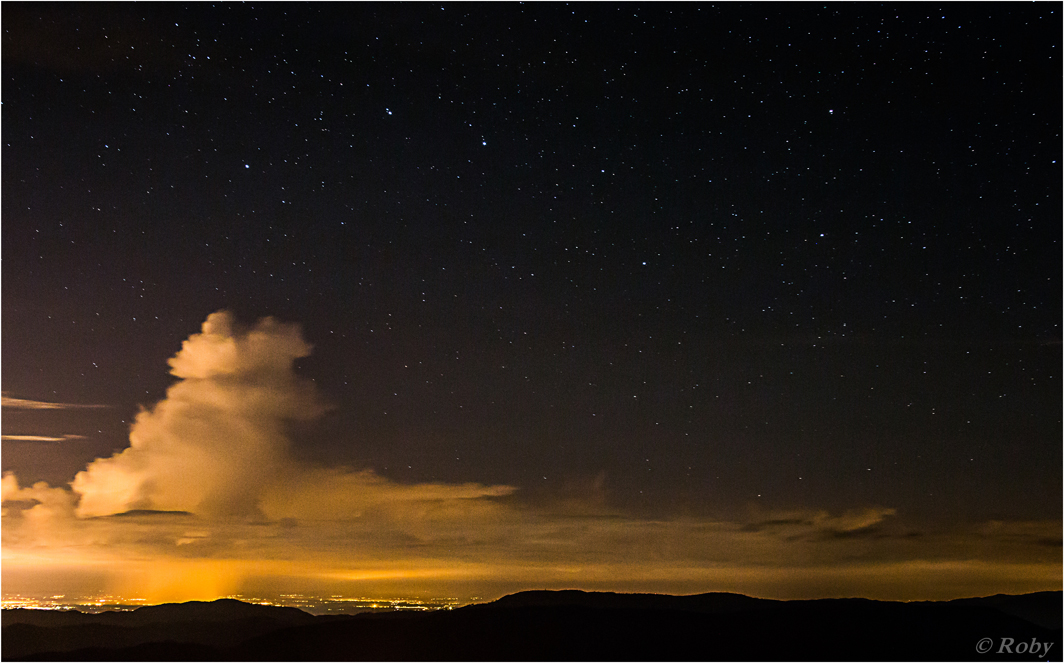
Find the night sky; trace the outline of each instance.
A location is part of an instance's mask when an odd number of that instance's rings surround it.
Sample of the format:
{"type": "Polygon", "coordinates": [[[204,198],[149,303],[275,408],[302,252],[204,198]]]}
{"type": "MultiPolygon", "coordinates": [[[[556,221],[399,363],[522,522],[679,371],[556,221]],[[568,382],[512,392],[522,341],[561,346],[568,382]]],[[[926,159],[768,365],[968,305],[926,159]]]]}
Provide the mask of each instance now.
{"type": "Polygon", "coordinates": [[[244,586],[388,580],[356,590],[491,593],[546,586],[689,592],[724,590],[767,596],[861,595],[918,598],[1061,588],[1061,23],[1059,3],[865,4],[54,4],[4,3],[2,11],[2,341],[5,594],[85,585],[151,593],[133,581],[108,584],[98,569],[107,557],[244,565],[205,593],[244,586]],[[162,417],[180,385],[193,389],[218,382],[234,403],[162,417]],[[103,461],[130,446],[130,426],[148,427],[141,450],[107,466],[132,483],[120,499],[103,461]],[[238,348],[220,373],[197,362],[214,338],[238,348]],[[382,507],[350,506],[351,493],[380,496],[382,507]],[[314,515],[277,504],[334,504],[314,515]],[[171,475],[204,486],[166,492],[171,475]],[[248,441],[240,457],[219,426],[248,441]],[[262,387],[263,407],[241,405],[262,387]]]}

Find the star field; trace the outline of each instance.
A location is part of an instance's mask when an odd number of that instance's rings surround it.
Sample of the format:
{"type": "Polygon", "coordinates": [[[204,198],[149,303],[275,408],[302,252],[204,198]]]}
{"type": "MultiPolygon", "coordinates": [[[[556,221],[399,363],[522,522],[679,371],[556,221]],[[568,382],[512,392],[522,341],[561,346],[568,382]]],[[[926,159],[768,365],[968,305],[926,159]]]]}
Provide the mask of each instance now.
{"type": "Polygon", "coordinates": [[[5,396],[53,402],[107,404],[108,410],[72,411],[46,423],[38,412],[5,412],[4,470],[60,485],[92,459],[122,448],[138,406],[158,402],[173,381],[164,363],[212,312],[226,308],[248,323],[267,315],[299,324],[314,353],[295,363],[333,406],[320,421],[297,426],[294,454],[319,463],[371,468],[391,481],[507,483],[532,502],[598,485],[612,504],[635,513],[735,516],[751,509],[889,507],[919,523],[1061,518],[1060,7],[1053,3],[966,5],[390,5],[328,3],[303,5],[5,5],[3,12],[3,367],[5,396]],[[83,435],[44,455],[40,443],[6,438],[43,433],[83,435]]]}

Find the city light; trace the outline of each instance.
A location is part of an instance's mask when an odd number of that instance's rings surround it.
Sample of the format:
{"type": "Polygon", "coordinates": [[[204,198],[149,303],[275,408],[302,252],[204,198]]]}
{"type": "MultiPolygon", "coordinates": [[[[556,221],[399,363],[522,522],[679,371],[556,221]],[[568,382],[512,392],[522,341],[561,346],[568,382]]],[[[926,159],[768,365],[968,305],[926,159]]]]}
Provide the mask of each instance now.
{"type": "MultiPolygon", "coordinates": [[[[473,599],[464,601],[454,597],[424,599],[416,597],[392,598],[368,597],[348,597],[340,595],[320,596],[297,594],[283,594],[273,598],[232,594],[222,598],[239,600],[245,603],[280,607],[293,607],[315,615],[332,614],[351,614],[370,611],[420,611],[449,610],[476,601],[473,599]]],[[[110,595],[74,596],[58,595],[35,597],[15,594],[1,599],[0,606],[4,609],[65,610],[75,610],[86,613],[96,613],[108,611],[130,611],[150,604],[144,599],[110,595]]]]}

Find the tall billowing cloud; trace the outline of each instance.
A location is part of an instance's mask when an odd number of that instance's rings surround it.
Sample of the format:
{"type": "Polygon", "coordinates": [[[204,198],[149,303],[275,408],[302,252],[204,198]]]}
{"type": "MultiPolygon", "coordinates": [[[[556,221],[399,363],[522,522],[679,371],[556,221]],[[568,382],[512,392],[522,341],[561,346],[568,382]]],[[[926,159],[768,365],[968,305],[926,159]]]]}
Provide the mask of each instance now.
{"type": "MultiPolygon", "coordinates": [[[[287,434],[293,422],[313,420],[327,409],[312,383],[294,372],[295,360],[311,352],[298,327],[268,318],[242,327],[225,311],[212,314],[169,363],[176,380],[159,403],[136,416],[127,450],[90,462],[67,489],[40,482],[24,487],[12,472],[2,476],[4,591],[21,585],[78,591],[54,586],[61,574],[101,578],[101,590],[153,601],[208,599],[250,587],[287,592],[292,582],[323,591],[457,595],[461,587],[481,596],[534,587],[678,592],[733,591],[777,597],[866,595],[888,598],[938,598],[1044,589],[1060,584],[1060,522],[992,523],[935,532],[917,529],[893,509],[869,505],[836,514],[817,509],[751,510],[750,518],[738,523],[694,516],[648,519],[611,508],[602,475],[584,489],[541,503],[522,501],[508,485],[394,482],[368,468],[323,467],[295,461],[287,434]]],[[[52,409],[65,405],[6,398],[5,407],[52,409]]]]}
{"type": "Polygon", "coordinates": [[[154,408],[139,413],[130,431],[130,447],[109,458],[95,460],[76,476],[71,487],[81,496],[77,509],[78,516],[101,516],[142,509],[191,512],[208,515],[248,515],[255,512],[258,500],[289,467],[287,428],[291,421],[317,418],[325,409],[311,382],[294,374],[293,361],[310,353],[311,346],[302,339],[298,326],[264,318],[249,329],[241,329],[230,313],[223,311],[209,315],[200,332],[185,341],[180,352],[170,360],[171,373],[181,379],[154,408]]]}
{"type": "Polygon", "coordinates": [[[79,517],[97,517],[141,510],[190,512],[208,518],[252,515],[275,519],[360,518],[365,511],[390,511],[399,522],[410,512],[467,514],[476,499],[505,496],[514,490],[507,486],[429,484],[401,487],[368,470],[325,469],[298,464],[290,455],[287,429],[293,421],[316,419],[327,409],[312,382],[295,374],[294,360],[309,355],[312,347],[303,340],[298,326],[264,318],[249,328],[242,328],[226,310],[210,314],[199,333],[192,335],[170,361],[171,373],[180,379],[156,406],[140,412],[130,430],[130,447],[108,458],[97,459],[75,477],[71,487],[80,497],[76,511],[79,517]]]}

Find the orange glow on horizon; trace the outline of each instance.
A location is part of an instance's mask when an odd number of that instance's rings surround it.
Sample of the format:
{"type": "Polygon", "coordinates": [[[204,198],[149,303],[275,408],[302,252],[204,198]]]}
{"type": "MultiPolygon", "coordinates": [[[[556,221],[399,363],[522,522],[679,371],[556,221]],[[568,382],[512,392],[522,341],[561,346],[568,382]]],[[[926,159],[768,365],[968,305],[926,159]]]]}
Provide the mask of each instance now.
{"type": "MultiPolygon", "coordinates": [[[[969,561],[915,561],[845,565],[776,567],[735,565],[691,566],[646,563],[614,564],[605,563],[564,566],[548,563],[516,562],[447,564],[431,559],[371,563],[349,566],[329,561],[158,558],[134,561],[110,560],[106,591],[117,596],[137,596],[150,604],[216,599],[248,591],[249,584],[282,587],[293,580],[322,588],[335,587],[380,596],[412,594],[406,587],[440,596],[488,594],[479,587],[499,587],[498,595],[531,588],[550,589],[574,588],[604,591],[646,591],[677,594],[725,591],[767,598],[793,599],[859,596],[885,600],[937,600],[1002,593],[1022,593],[1059,588],[1063,577],[1060,564],[969,561]]],[[[105,562],[85,559],[81,565],[69,557],[4,554],[4,580],[24,572],[46,580],[50,569],[68,573],[79,569],[99,573],[105,562]]]]}

